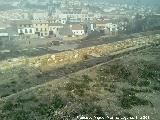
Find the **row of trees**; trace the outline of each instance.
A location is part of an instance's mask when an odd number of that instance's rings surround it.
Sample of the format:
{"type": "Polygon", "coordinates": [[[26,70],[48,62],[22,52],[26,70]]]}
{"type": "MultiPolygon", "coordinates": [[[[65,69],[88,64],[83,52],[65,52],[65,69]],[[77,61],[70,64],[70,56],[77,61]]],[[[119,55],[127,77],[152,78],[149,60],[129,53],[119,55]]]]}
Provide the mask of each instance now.
{"type": "Polygon", "coordinates": [[[120,34],[121,33],[127,33],[125,34],[135,33],[142,32],[150,30],[160,29],[160,18],[159,16],[155,16],[151,15],[143,16],[138,14],[132,19],[126,19],[128,18],[123,19],[123,23],[126,23],[121,25],[121,24],[120,20],[119,23],[121,27],[119,27],[120,34]]]}

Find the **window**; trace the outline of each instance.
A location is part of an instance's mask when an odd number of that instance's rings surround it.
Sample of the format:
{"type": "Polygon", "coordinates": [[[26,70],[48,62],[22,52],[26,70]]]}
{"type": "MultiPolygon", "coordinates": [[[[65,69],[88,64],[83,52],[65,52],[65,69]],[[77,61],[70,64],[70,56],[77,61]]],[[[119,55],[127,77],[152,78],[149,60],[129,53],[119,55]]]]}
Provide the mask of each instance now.
{"type": "Polygon", "coordinates": [[[30,33],[32,33],[32,29],[30,29],[30,33]]]}
{"type": "Polygon", "coordinates": [[[27,29],[25,29],[25,33],[28,33],[27,29]]]}
{"type": "Polygon", "coordinates": [[[38,31],[38,28],[36,28],[36,31],[38,31]]]}
{"type": "Polygon", "coordinates": [[[23,33],[22,29],[21,31],[20,29],[20,33],[23,33]]]}
{"type": "Polygon", "coordinates": [[[45,28],[45,31],[47,31],[47,28],[45,28]]]}
{"type": "Polygon", "coordinates": [[[42,29],[41,27],[41,31],[44,31],[42,29]]]}

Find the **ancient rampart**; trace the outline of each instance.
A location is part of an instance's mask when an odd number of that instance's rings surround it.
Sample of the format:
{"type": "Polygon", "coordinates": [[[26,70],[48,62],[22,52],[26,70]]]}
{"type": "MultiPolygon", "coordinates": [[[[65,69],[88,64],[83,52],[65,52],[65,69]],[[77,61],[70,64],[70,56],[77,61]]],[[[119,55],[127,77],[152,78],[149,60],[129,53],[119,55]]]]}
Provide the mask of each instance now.
{"type": "Polygon", "coordinates": [[[0,69],[2,70],[9,69],[16,66],[26,65],[34,67],[39,68],[43,71],[43,70],[45,71],[50,69],[59,67],[69,64],[75,63],[90,58],[90,56],[97,57],[109,54],[113,52],[128,48],[133,47],[142,47],[151,44],[155,44],[160,42],[160,34],[154,34],[156,35],[145,36],[137,38],[127,39],[122,41],[106,44],[104,44],[96,46],[84,48],[70,51],[67,51],[59,53],[53,54],[49,54],[41,56],[31,58],[27,58],[23,57],[23,58],[12,59],[8,61],[4,61],[0,62],[0,69]]]}

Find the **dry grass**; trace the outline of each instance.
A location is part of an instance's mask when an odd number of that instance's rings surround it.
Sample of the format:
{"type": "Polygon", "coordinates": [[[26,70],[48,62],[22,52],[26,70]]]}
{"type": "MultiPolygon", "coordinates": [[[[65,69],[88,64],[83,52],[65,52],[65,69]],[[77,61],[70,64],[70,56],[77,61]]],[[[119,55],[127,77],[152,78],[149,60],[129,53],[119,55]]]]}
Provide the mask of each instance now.
{"type": "MultiPolygon", "coordinates": [[[[152,49],[155,52],[159,50],[159,48],[151,48],[143,51],[134,53],[134,58],[132,54],[114,61],[97,66],[89,69],[83,70],[79,72],[63,78],[52,81],[43,85],[37,86],[22,92],[9,97],[2,100],[0,106],[0,118],[3,120],[31,120],[35,119],[44,120],[49,119],[60,120],[65,118],[71,119],[75,118],[80,115],[93,116],[100,116],[105,118],[106,114],[112,116],[127,116],[135,116],[138,111],[130,112],[131,111],[138,108],[140,110],[147,107],[151,111],[157,104],[154,100],[148,97],[143,98],[140,95],[148,96],[152,94],[156,93],[158,99],[159,92],[159,88],[160,82],[158,81],[160,74],[159,64],[157,54],[151,54],[148,52],[152,49]],[[146,56],[152,57],[152,60],[148,60],[146,56]],[[142,54],[140,58],[138,54],[142,54]],[[147,52],[149,54],[143,54],[147,52]]],[[[159,115],[154,112],[154,116],[156,117],[159,115]]],[[[143,115],[142,112],[138,114],[143,115]]],[[[159,110],[157,107],[157,111],[159,110]]]]}

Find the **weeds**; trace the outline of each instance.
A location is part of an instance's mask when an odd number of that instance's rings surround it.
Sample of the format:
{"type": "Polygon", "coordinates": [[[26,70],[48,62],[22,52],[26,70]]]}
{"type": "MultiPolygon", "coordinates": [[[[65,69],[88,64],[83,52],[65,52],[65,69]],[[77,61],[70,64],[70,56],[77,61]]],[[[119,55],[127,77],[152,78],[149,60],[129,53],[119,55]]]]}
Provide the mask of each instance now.
{"type": "Polygon", "coordinates": [[[15,104],[12,103],[14,102],[8,101],[4,104],[4,105],[2,109],[4,111],[10,111],[14,109],[15,108],[15,104]]]}
{"type": "Polygon", "coordinates": [[[39,100],[34,96],[29,97],[31,98],[25,98],[27,99],[21,98],[17,98],[17,102],[20,103],[26,103],[30,101],[38,102],[37,101],[39,100]]]}
{"type": "Polygon", "coordinates": [[[150,85],[150,81],[146,80],[142,80],[137,83],[139,87],[148,87],[150,85]]]}
{"type": "Polygon", "coordinates": [[[158,91],[160,92],[160,86],[156,86],[152,87],[153,90],[158,91]]]}
{"type": "Polygon", "coordinates": [[[83,103],[82,104],[79,114],[93,116],[91,117],[96,116],[101,117],[105,117],[105,114],[100,106],[96,105],[92,103],[85,103],[87,102],[83,103]]]}
{"type": "Polygon", "coordinates": [[[142,89],[128,88],[130,89],[123,89],[123,91],[130,91],[136,93],[151,93],[152,91],[152,90],[148,88],[142,89]]]}
{"type": "Polygon", "coordinates": [[[50,103],[47,104],[46,102],[46,104],[42,103],[41,102],[37,108],[35,108],[35,111],[39,113],[41,115],[45,115],[49,117],[50,116],[54,115],[56,110],[60,109],[64,107],[66,103],[65,102],[59,95],[55,95],[50,103]]]}
{"type": "Polygon", "coordinates": [[[136,96],[134,91],[127,90],[123,90],[123,95],[119,98],[120,102],[120,106],[125,109],[130,109],[134,106],[147,105],[151,104],[150,103],[148,100],[146,100],[139,98],[136,96]]]}

